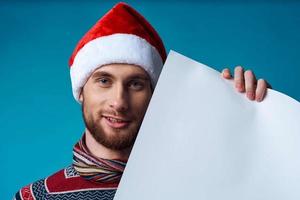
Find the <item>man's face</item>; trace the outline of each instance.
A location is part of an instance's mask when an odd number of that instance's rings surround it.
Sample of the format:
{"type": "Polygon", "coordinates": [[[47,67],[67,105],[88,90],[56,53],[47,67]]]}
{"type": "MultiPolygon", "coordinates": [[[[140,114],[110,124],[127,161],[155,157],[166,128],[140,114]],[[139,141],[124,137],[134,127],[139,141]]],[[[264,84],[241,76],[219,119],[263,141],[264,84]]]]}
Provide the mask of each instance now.
{"type": "Polygon", "coordinates": [[[82,101],[82,111],[86,127],[96,140],[99,143],[108,148],[116,150],[122,150],[132,146],[134,142],[141,124],[148,105],[152,95],[152,91],[149,76],[143,69],[135,65],[123,64],[109,64],[101,67],[94,71],[85,85],[79,99],[82,101]]]}

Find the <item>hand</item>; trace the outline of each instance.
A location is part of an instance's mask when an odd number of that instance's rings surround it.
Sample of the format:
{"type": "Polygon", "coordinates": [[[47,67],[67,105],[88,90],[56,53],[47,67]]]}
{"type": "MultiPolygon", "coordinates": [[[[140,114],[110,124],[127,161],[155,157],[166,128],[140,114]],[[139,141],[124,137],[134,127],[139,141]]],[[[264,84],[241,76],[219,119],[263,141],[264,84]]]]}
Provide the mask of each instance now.
{"type": "MultiPolygon", "coordinates": [[[[251,70],[246,70],[244,73],[244,69],[240,66],[236,66],[234,70],[234,84],[237,91],[242,92],[240,93],[246,92],[246,97],[247,95],[248,99],[258,101],[256,102],[261,102],[264,98],[266,94],[268,86],[270,88],[272,87],[263,79],[256,80],[255,76],[251,70]]],[[[229,69],[225,68],[222,72],[222,77],[226,79],[232,79],[232,77],[229,69]]]]}

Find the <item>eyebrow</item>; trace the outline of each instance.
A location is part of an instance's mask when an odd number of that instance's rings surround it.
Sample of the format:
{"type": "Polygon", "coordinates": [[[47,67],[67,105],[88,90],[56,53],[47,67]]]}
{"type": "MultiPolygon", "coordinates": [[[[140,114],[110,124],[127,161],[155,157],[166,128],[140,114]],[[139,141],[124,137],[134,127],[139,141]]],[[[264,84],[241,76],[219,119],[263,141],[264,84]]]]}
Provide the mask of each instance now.
{"type": "MultiPolygon", "coordinates": [[[[146,81],[150,81],[150,78],[147,76],[143,74],[138,73],[138,74],[129,75],[127,78],[128,79],[141,79],[146,81]]],[[[93,79],[103,76],[101,77],[109,77],[113,78],[114,76],[111,74],[107,72],[103,71],[97,71],[99,72],[95,72],[92,76],[93,79]]]]}
{"type": "Polygon", "coordinates": [[[95,72],[92,76],[92,78],[97,78],[101,76],[109,77],[113,77],[114,76],[110,74],[110,73],[102,71],[97,71],[99,72],[95,72]]]}
{"type": "Polygon", "coordinates": [[[129,79],[141,79],[146,81],[150,81],[149,80],[148,76],[146,76],[142,74],[135,74],[131,76],[129,76],[129,79]]]}

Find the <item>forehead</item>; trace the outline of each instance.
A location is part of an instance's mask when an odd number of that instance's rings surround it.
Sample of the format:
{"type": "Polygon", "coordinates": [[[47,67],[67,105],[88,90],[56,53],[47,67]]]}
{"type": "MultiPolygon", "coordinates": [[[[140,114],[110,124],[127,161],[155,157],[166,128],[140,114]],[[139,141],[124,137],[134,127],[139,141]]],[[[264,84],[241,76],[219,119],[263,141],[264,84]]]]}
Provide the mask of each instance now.
{"type": "Polygon", "coordinates": [[[105,74],[117,77],[139,76],[146,78],[149,78],[147,72],[141,67],[136,65],[128,64],[107,64],[109,65],[104,65],[97,69],[92,73],[91,77],[103,74],[105,73],[105,74]]]}

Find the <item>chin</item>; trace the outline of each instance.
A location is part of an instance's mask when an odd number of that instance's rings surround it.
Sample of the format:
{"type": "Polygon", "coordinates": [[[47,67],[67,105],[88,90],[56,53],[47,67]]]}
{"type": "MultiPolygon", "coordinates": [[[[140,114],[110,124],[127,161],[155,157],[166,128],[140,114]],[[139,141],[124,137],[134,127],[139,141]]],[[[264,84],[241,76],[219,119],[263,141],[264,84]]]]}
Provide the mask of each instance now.
{"type": "Polygon", "coordinates": [[[135,141],[137,134],[137,133],[136,129],[133,129],[128,127],[125,129],[112,129],[114,128],[103,129],[102,131],[95,133],[91,134],[93,135],[96,134],[96,136],[95,138],[97,142],[106,147],[110,149],[117,150],[122,150],[127,149],[132,147],[135,141]]]}

